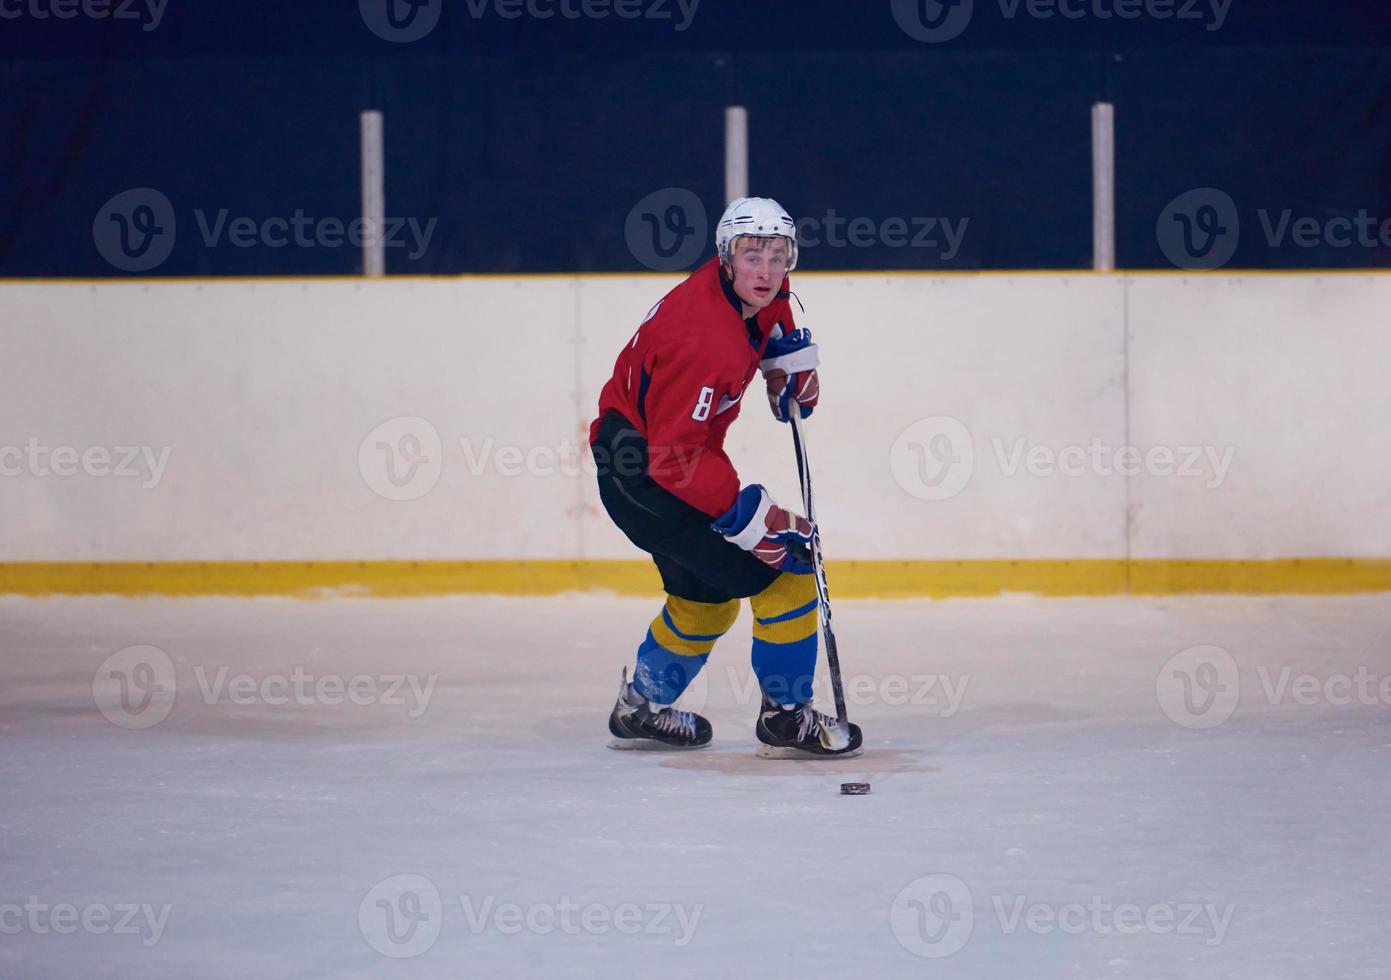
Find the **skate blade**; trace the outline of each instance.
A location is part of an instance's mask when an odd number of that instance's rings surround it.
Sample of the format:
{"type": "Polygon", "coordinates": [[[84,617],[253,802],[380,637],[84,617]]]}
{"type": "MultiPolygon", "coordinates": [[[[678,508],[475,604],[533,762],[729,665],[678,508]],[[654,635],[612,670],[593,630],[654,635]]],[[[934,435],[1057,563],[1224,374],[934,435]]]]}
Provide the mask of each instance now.
{"type": "Polygon", "coordinates": [[[863,750],[862,746],[845,752],[833,753],[815,752],[794,747],[774,746],[760,743],[756,750],[756,755],[763,758],[772,759],[797,760],[830,760],[852,758],[861,755],[863,750]]]}
{"type": "Polygon", "coordinates": [[[707,748],[710,743],[686,746],[675,745],[645,738],[624,738],[612,736],[607,744],[609,748],[618,750],[683,752],[707,748]]]}

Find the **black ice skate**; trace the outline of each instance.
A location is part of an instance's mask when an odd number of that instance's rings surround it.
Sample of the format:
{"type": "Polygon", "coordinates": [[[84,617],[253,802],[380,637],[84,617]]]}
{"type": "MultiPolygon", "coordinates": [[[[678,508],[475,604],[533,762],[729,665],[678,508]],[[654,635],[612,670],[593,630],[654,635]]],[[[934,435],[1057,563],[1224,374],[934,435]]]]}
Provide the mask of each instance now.
{"type": "Polygon", "coordinates": [[[788,708],[769,700],[765,692],[762,707],[756,726],[756,735],[760,743],[756,754],[765,758],[783,759],[838,758],[858,756],[862,751],[862,734],[859,726],[847,722],[843,728],[836,718],[814,710],[810,701],[788,708]]]}
{"type": "Polygon", "coordinates": [[[711,741],[712,731],[709,720],[697,714],[655,704],[638,693],[628,681],[625,667],[619,696],[609,720],[609,729],[612,735],[609,748],[630,750],[655,750],[692,749],[704,747],[711,741]]]}

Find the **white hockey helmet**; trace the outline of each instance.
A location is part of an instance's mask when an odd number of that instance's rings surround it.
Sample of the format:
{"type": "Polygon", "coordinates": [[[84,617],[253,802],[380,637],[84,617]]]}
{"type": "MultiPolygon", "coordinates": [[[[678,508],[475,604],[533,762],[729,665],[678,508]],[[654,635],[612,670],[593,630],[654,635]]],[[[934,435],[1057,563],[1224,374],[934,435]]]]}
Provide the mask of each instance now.
{"type": "Polygon", "coordinates": [[[722,262],[733,263],[732,244],[736,238],[747,236],[760,237],[782,237],[789,241],[789,272],[796,268],[798,253],[795,223],[786,211],[774,200],[767,198],[738,198],[729,205],[717,225],[716,232],[717,253],[722,262]]]}

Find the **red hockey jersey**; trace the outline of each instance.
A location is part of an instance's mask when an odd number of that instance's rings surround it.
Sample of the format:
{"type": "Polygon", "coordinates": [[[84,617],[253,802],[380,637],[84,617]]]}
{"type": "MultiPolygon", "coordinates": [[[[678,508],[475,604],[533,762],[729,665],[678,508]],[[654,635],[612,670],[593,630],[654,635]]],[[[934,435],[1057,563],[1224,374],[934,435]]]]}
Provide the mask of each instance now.
{"type": "Polygon", "coordinates": [[[739,477],[723,449],[726,431],[738,415],[745,391],[755,376],[772,330],[779,324],[789,333],[794,329],[787,278],[772,303],[747,322],[741,317],[742,304],[720,271],[718,259],[711,259],[665,296],[648,315],[618,357],[612,375],[599,396],[599,415],[590,428],[592,445],[605,412],[619,411],[648,442],[648,473],[653,480],[684,501],[715,518],[732,507],[740,489],[739,477]]]}

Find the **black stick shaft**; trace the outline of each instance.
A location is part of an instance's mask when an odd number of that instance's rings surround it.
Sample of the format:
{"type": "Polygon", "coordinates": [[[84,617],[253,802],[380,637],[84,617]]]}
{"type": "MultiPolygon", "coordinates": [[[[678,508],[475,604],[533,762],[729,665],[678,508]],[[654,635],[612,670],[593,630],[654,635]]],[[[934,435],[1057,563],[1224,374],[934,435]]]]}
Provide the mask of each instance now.
{"type": "Polygon", "coordinates": [[[815,527],[811,544],[814,572],[822,613],[821,621],[826,650],[826,656],[838,721],[843,726],[848,722],[837,647],[833,627],[832,615],[818,528],[816,522],[809,465],[799,408],[794,403],[791,407],[791,427],[805,513],[815,527]]]}

